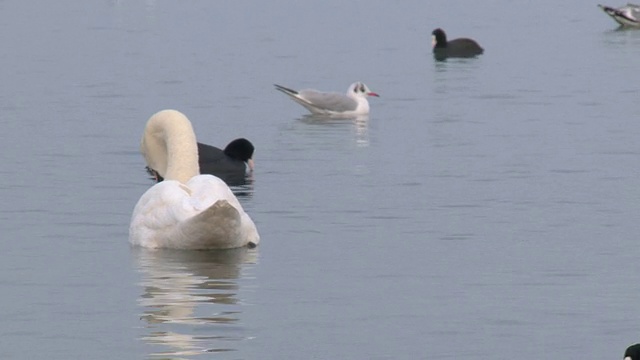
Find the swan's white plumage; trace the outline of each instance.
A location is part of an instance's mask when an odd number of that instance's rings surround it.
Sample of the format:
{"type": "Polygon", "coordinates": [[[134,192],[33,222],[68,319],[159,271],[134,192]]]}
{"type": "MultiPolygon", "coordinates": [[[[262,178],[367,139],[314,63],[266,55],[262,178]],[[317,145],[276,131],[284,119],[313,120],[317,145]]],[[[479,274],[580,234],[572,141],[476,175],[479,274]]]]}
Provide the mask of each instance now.
{"type": "Polygon", "coordinates": [[[129,238],[132,244],[150,248],[205,249],[225,249],[259,244],[259,236],[255,225],[228,186],[220,179],[212,175],[200,175],[198,165],[197,142],[191,124],[183,114],[174,110],[164,110],[152,116],[147,123],[141,144],[141,150],[149,167],[155,169],[166,180],[156,184],[146,191],[139,200],[134,209],[130,225],[129,238]]]}

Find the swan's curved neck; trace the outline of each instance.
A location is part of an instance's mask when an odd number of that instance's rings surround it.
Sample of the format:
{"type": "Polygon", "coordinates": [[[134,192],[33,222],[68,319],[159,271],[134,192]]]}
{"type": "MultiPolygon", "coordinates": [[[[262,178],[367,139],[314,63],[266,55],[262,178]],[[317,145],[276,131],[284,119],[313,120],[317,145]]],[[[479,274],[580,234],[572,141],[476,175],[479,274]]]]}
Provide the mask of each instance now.
{"type": "Polygon", "coordinates": [[[194,131],[190,122],[183,113],[173,110],[163,110],[153,115],[147,122],[141,142],[141,151],[149,167],[155,170],[166,180],[175,180],[185,183],[191,178],[199,174],[197,143],[194,131]]]}

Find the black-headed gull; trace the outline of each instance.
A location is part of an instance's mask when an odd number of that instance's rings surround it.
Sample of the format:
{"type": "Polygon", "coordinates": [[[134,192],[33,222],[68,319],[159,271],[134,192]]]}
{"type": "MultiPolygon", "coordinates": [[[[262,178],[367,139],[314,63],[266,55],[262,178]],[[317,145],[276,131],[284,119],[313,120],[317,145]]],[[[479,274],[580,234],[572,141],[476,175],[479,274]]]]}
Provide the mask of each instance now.
{"type": "Polygon", "coordinates": [[[467,38],[460,38],[448,41],[445,33],[440,27],[432,32],[432,44],[434,57],[439,60],[449,58],[467,58],[474,57],[483,53],[484,49],[474,40],[467,38]]]}
{"type": "Polygon", "coordinates": [[[627,5],[616,8],[611,7],[603,5],[598,5],[604,12],[610,16],[619,24],[624,27],[640,27],[640,5],[628,3],[627,5]]]}
{"type": "Polygon", "coordinates": [[[306,89],[298,91],[290,89],[280,85],[275,84],[276,89],[284,93],[314,114],[329,115],[359,115],[368,114],[370,109],[367,97],[372,96],[379,97],[378,93],[372,92],[363,82],[355,82],[349,86],[346,94],[331,92],[323,92],[311,89],[306,89]]]}

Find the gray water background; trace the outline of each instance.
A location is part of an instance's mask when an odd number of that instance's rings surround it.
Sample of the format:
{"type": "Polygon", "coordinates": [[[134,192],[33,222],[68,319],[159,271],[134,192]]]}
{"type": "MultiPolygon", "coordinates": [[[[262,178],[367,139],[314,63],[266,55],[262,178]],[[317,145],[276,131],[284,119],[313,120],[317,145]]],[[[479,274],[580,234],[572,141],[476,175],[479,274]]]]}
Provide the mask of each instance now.
{"type": "Polygon", "coordinates": [[[459,1],[192,1],[32,1],[0,0],[0,227],[0,359],[505,359],[620,358],[626,346],[640,339],[638,316],[640,293],[638,251],[639,169],[640,31],[621,31],[592,3],[574,0],[561,2],[459,1]],[[129,216],[139,196],[150,186],[137,146],[147,117],[166,107],[181,110],[192,120],[200,141],[220,146],[238,136],[249,138],[256,145],[254,183],[235,191],[259,228],[263,240],[259,248],[218,253],[151,251],[130,248],[127,239],[129,216]],[[359,79],[382,96],[371,100],[372,114],[362,119],[321,121],[304,116],[307,111],[272,89],[273,82],[296,88],[342,91],[359,79]],[[478,59],[435,62],[430,54],[430,32],[440,26],[450,37],[473,36],[487,51],[478,59]]]}

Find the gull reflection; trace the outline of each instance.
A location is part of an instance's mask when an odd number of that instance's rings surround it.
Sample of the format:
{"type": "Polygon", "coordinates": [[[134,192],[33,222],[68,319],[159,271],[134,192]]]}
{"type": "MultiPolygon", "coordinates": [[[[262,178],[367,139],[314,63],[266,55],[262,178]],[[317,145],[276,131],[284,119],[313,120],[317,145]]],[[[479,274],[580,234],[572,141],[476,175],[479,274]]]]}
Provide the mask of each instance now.
{"type": "Polygon", "coordinates": [[[240,324],[243,302],[238,296],[239,287],[238,281],[257,259],[257,250],[244,248],[221,251],[200,251],[154,250],[138,248],[133,250],[142,278],[141,283],[142,293],[138,300],[142,310],[141,319],[145,321],[146,335],[141,339],[155,348],[161,346],[162,350],[150,352],[150,357],[179,359],[205,353],[231,351],[236,350],[234,343],[248,338],[240,324]]]}
{"type": "Polygon", "coordinates": [[[351,123],[355,138],[356,146],[361,147],[369,147],[369,134],[368,130],[369,126],[369,115],[333,115],[329,116],[327,115],[307,114],[298,119],[305,123],[315,125],[338,126],[342,126],[345,124],[351,123]]]}
{"type": "Polygon", "coordinates": [[[362,147],[369,147],[369,134],[368,130],[369,124],[369,117],[366,115],[362,115],[354,118],[354,123],[355,137],[357,146],[362,147]]]}

